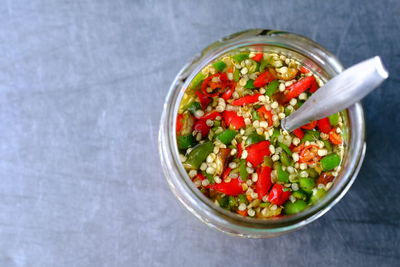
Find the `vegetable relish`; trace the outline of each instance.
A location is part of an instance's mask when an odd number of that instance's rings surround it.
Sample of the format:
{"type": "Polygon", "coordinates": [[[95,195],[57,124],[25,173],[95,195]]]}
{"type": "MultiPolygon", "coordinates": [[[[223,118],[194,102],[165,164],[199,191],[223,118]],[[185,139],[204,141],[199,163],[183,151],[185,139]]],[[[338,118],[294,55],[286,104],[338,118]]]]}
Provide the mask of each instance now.
{"type": "Polygon", "coordinates": [[[281,129],[280,121],[302,105],[323,83],[319,78],[297,61],[282,54],[258,51],[252,48],[248,48],[225,54],[205,67],[193,78],[182,99],[178,112],[176,125],[177,143],[183,165],[196,187],[216,204],[223,208],[244,216],[266,218],[295,214],[314,204],[327,193],[339,171],[343,152],[342,130],[343,124],[340,112],[317,121],[313,121],[289,133],[281,129]]]}

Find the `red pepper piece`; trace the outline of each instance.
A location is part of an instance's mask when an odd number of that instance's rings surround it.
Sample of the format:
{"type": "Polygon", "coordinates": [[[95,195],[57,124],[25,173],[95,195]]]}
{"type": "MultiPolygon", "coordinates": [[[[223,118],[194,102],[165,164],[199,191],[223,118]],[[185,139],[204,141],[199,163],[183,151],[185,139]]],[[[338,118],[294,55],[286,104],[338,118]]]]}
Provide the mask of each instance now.
{"type": "Polygon", "coordinates": [[[183,114],[178,114],[176,124],[176,132],[179,133],[181,131],[183,124],[182,125],[183,114]]]}
{"type": "Polygon", "coordinates": [[[272,186],[271,175],[271,168],[268,166],[262,166],[257,169],[258,179],[256,183],[256,191],[258,195],[258,199],[260,199],[260,200],[268,193],[271,186],[272,186]]]}
{"type": "Polygon", "coordinates": [[[290,191],[281,185],[279,184],[274,184],[268,196],[268,201],[278,206],[284,204],[289,198],[291,194],[291,191],[290,191]],[[288,191],[284,191],[284,189],[286,190],[288,191]]]}
{"type": "Polygon", "coordinates": [[[197,174],[195,178],[202,180],[201,181],[206,179],[206,178],[203,174],[199,173],[200,174],[197,174]]]}
{"type": "Polygon", "coordinates": [[[239,130],[241,128],[245,127],[245,125],[244,118],[240,116],[239,117],[235,111],[224,111],[223,114],[223,118],[225,122],[226,125],[228,125],[232,126],[235,130],[239,130]]]}
{"type": "Polygon", "coordinates": [[[316,92],[319,88],[319,87],[315,79],[314,80],[311,84],[309,91],[311,93],[312,93],[316,92]]]}
{"type": "Polygon", "coordinates": [[[215,74],[210,76],[205,79],[202,84],[201,89],[202,93],[205,95],[210,97],[214,97],[224,92],[229,88],[231,87],[233,82],[231,82],[228,78],[226,73],[217,73],[215,74]],[[216,82],[211,81],[214,77],[218,77],[220,81],[216,82]],[[212,92],[207,92],[208,87],[212,88],[212,92]]]}
{"type": "Polygon", "coordinates": [[[229,168],[226,168],[221,177],[223,180],[227,178],[231,171],[231,168],[227,167],[229,168]]]}
{"type": "Polygon", "coordinates": [[[234,85],[233,88],[228,89],[228,90],[221,95],[221,99],[222,98],[225,100],[229,100],[232,96],[235,90],[234,85]]]}
{"type": "Polygon", "coordinates": [[[297,137],[300,139],[302,139],[304,135],[303,131],[299,128],[292,131],[292,133],[297,137]]]}
{"type": "Polygon", "coordinates": [[[214,83],[212,82],[212,78],[217,77],[220,75],[217,73],[215,74],[210,76],[203,80],[205,81],[202,82],[201,89],[202,93],[207,96],[209,97],[213,97],[218,95],[218,92],[211,93],[207,92],[207,88],[210,87],[214,88],[213,89],[217,88],[218,83],[214,83]]]}
{"type": "Polygon", "coordinates": [[[289,147],[289,148],[292,152],[293,150],[296,146],[292,143],[291,144],[289,147]]]}
{"type": "Polygon", "coordinates": [[[250,95],[242,97],[233,101],[231,104],[235,106],[240,106],[250,104],[254,104],[252,103],[258,102],[258,97],[262,95],[260,94],[253,94],[255,95],[250,95]]]}
{"type": "Polygon", "coordinates": [[[332,128],[331,126],[328,118],[324,118],[317,121],[317,126],[320,131],[324,133],[329,134],[329,132],[330,132],[332,128]]]}
{"type": "Polygon", "coordinates": [[[317,124],[317,121],[313,121],[311,122],[300,127],[300,128],[308,130],[311,130],[315,128],[317,124]]]}
{"type": "Polygon", "coordinates": [[[204,115],[205,116],[200,117],[199,120],[203,120],[205,121],[209,119],[211,120],[215,120],[217,118],[215,117],[221,116],[221,113],[220,113],[216,111],[215,111],[204,115]]]}
{"type": "Polygon", "coordinates": [[[251,58],[254,60],[254,61],[259,62],[263,59],[263,53],[257,53],[256,55],[251,58]]]}
{"type": "Polygon", "coordinates": [[[260,107],[257,111],[259,113],[260,117],[266,118],[269,126],[272,126],[273,124],[272,116],[273,116],[270,110],[269,112],[265,107],[266,106],[264,106],[260,107]]]}
{"type": "Polygon", "coordinates": [[[194,130],[195,130],[199,132],[200,132],[203,137],[207,136],[208,132],[209,134],[210,127],[207,125],[205,120],[197,120],[194,125],[194,130]]]}
{"type": "Polygon", "coordinates": [[[197,91],[194,93],[198,96],[200,103],[200,104],[203,110],[207,108],[206,107],[211,103],[211,98],[210,98],[202,93],[203,92],[197,91]]]}
{"type": "Polygon", "coordinates": [[[301,73],[305,73],[304,74],[309,72],[309,70],[303,66],[301,66],[300,71],[301,73]]]}
{"type": "Polygon", "coordinates": [[[275,77],[268,71],[264,71],[266,72],[261,73],[256,79],[253,84],[254,86],[259,88],[264,86],[275,79],[275,77]]]}
{"type": "Polygon", "coordinates": [[[241,143],[238,143],[237,148],[237,158],[241,158],[241,157],[243,150],[241,143]]]}
{"type": "Polygon", "coordinates": [[[212,184],[207,187],[221,193],[232,196],[236,196],[242,193],[243,193],[243,191],[240,180],[237,178],[233,179],[231,179],[231,181],[227,183],[225,182],[224,181],[219,184],[212,184]]]}
{"type": "Polygon", "coordinates": [[[251,145],[247,147],[248,157],[247,155],[246,161],[249,162],[255,167],[262,163],[264,159],[265,156],[269,156],[271,153],[269,149],[270,142],[268,141],[262,141],[255,144],[251,145]]]}
{"type": "Polygon", "coordinates": [[[300,80],[289,87],[287,88],[288,92],[285,96],[286,100],[286,101],[290,101],[292,98],[297,97],[302,93],[308,89],[309,89],[313,81],[315,81],[315,80],[314,76],[309,76],[300,80]]]}
{"type": "Polygon", "coordinates": [[[341,136],[337,133],[336,133],[335,129],[332,129],[329,134],[329,139],[331,142],[332,143],[337,145],[342,144],[343,141],[341,136]]]}

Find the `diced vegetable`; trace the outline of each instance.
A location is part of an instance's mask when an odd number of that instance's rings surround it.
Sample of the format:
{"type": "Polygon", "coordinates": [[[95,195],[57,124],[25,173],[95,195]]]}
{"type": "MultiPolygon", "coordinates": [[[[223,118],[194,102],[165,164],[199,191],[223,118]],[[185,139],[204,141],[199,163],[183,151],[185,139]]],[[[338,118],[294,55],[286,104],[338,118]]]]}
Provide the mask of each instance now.
{"type": "Polygon", "coordinates": [[[284,213],[288,215],[290,215],[298,213],[302,211],[307,208],[308,205],[307,204],[304,200],[297,200],[293,203],[289,201],[284,206],[284,213]]]}
{"type": "Polygon", "coordinates": [[[332,170],[338,166],[339,166],[341,160],[339,155],[335,153],[331,153],[333,154],[330,154],[321,159],[321,164],[322,168],[324,171],[328,171],[332,170]]]}
{"type": "Polygon", "coordinates": [[[222,61],[218,61],[214,63],[213,62],[213,66],[218,72],[222,72],[226,67],[226,63],[225,63],[222,61]]]}
{"type": "Polygon", "coordinates": [[[240,159],[239,168],[240,176],[243,181],[246,181],[247,180],[249,175],[247,171],[247,167],[246,162],[243,158],[241,161],[240,159]]]}
{"type": "Polygon", "coordinates": [[[266,92],[265,94],[270,97],[278,91],[279,86],[279,82],[278,80],[274,80],[272,81],[267,85],[266,92]]]}
{"type": "Polygon", "coordinates": [[[278,142],[278,146],[282,148],[283,150],[284,151],[289,155],[291,156],[292,154],[291,149],[290,151],[289,147],[284,144],[280,142],[278,142]]]}
{"type": "Polygon", "coordinates": [[[232,58],[236,61],[240,63],[240,62],[249,58],[249,53],[238,53],[240,54],[233,55],[232,58]]]}
{"type": "Polygon", "coordinates": [[[241,128],[245,127],[245,125],[244,118],[240,116],[239,117],[235,111],[229,111],[225,110],[223,114],[223,118],[225,122],[225,124],[231,126],[233,129],[238,130],[241,128]]]}
{"type": "Polygon", "coordinates": [[[326,134],[330,132],[332,128],[331,127],[330,122],[328,118],[325,118],[318,120],[317,123],[318,128],[320,132],[326,133],[326,134]]]}
{"type": "Polygon", "coordinates": [[[214,146],[212,142],[205,142],[207,143],[199,144],[194,147],[192,151],[188,154],[187,159],[184,164],[185,168],[190,169],[197,169],[201,166],[200,165],[207,157],[213,150],[214,146]]]}
{"type": "Polygon", "coordinates": [[[276,79],[275,78],[269,71],[268,71],[264,71],[266,72],[261,73],[258,77],[254,82],[254,86],[258,88],[262,87],[271,82],[276,79]]]}
{"type": "Polygon", "coordinates": [[[286,202],[289,198],[291,194],[291,191],[279,184],[274,184],[268,196],[268,201],[276,205],[281,205],[286,202]]]}
{"type": "Polygon", "coordinates": [[[257,62],[260,62],[263,58],[263,53],[261,52],[259,53],[258,53],[254,56],[251,58],[257,62]]]}
{"type": "Polygon", "coordinates": [[[180,150],[187,149],[191,147],[195,144],[195,139],[192,134],[187,134],[189,135],[182,136],[178,136],[177,139],[178,147],[180,150]]]}
{"type": "Polygon", "coordinates": [[[194,101],[190,103],[188,107],[188,110],[193,114],[198,110],[202,109],[201,108],[201,106],[199,102],[195,101],[194,101]]]}
{"type": "Polygon", "coordinates": [[[235,106],[239,106],[251,104],[255,103],[259,101],[258,99],[261,94],[254,94],[256,95],[251,95],[245,96],[241,98],[234,100],[231,104],[235,106]]]}
{"type": "Polygon", "coordinates": [[[309,89],[311,85],[315,80],[314,76],[308,76],[304,78],[295,83],[286,89],[288,92],[286,95],[286,100],[288,101],[292,99],[293,98],[297,97],[302,93],[308,89],[309,89]]]}
{"type": "Polygon", "coordinates": [[[333,114],[328,117],[329,119],[330,124],[333,126],[334,126],[338,125],[339,121],[339,113],[335,113],[333,114]]]}
{"type": "Polygon", "coordinates": [[[205,77],[205,75],[201,72],[197,74],[193,79],[190,85],[190,89],[191,88],[195,89],[199,87],[203,81],[205,77]]]}
{"type": "Polygon", "coordinates": [[[300,178],[299,181],[299,185],[301,189],[308,193],[312,192],[312,190],[315,186],[315,182],[314,179],[310,178],[300,178]]]}
{"type": "Polygon", "coordinates": [[[322,189],[318,189],[314,191],[313,192],[313,193],[310,199],[310,203],[314,204],[324,197],[325,196],[327,192],[323,189],[321,188],[322,189]]]}
{"type": "Polygon", "coordinates": [[[216,138],[220,141],[225,144],[229,144],[233,140],[237,133],[235,130],[232,130],[228,129],[222,132],[223,133],[218,134],[216,138]]]}
{"type": "Polygon", "coordinates": [[[244,87],[244,88],[248,89],[252,89],[255,88],[254,84],[254,80],[249,79],[244,87]]]}
{"type": "Polygon", "coordinates": [[[231,181],[229,182],[225,182],[217,183],[207,186],[211,189],[227,195],[230,196],[236,196],[244,192],[243,191],[241,184],[240,186],[240,180],[236,178],[237,179],[231,179],[231,181]]]}
{"type": "Polygon", "coordinates": [[[284,183],[288,183],[289,181],[289,173],[283,170],[281,166],[280,166],[277,171],[278,181],[284,183]]]}
{"type": "Polygon", "coordinates": [[[260,200],[265,196],[266,196],[270,189],[272,185],[271,176],[271,168],[267,166],[262,166],[257,169],[258,178],[256,184],[256,191],[258,195],[258,199],[260,199],[260,200]]]}
{"type": "Polygon", "coordinates": [[[254,133],[250,134],[246,140],[246,145],[249,145],[257,143],[265,140],[265,137],[257,134],[258,133],[254,133]]]}
{"type": "Polygon", "coordinates": [[[247,147],[248,156],[247,156],[246,160],[252,164],[253,166],[257,166],[263,162],[265,156],[269,156],[271,153],[269,149],[270,142],[268,141],[262,141],[255,144],[253,144],[247,147]]]}

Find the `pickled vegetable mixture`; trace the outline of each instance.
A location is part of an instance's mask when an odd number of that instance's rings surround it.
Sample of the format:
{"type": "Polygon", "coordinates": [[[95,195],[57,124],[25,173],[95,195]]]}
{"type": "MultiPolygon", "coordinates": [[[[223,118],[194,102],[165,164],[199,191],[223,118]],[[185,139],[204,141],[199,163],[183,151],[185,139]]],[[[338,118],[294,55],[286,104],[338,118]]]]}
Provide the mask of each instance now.
{"type": "Polygon", "coordinates": [[[314,204],[325,195],[338,173],[343,153],[342,137],[343,123],[339,113],[317,121],[313,121],[291,132],[282,131],[280,121],[302,105],[322,84],[321,80],[297,61],[281,54],[253,51],[249,49],[227,54],[207,66],[195,76],[185,93],[180,106],[176,124],[177,142],[181,160],[190,177],[199,190],[221,207],[244,216],[264,218],[295,214],[314,204]]]}

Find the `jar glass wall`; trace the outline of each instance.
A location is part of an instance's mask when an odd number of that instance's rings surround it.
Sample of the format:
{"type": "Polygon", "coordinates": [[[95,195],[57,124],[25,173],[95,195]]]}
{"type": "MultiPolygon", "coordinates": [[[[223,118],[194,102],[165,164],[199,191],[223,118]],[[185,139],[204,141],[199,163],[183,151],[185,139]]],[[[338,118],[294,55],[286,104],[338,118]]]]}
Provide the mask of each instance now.
{"type": "Polygon", "coordinates": [[[261,48],[265,51],[283,53],[289,57],[297,60],[313,72],[325,82],[343,70],[341,63],[328,51],[316,43],[307,38],[291,33],[273,30],[253,29],[228,36],[212,44],[206,48],[197,56],[182,68],[172,84],[164,104],[159,133],[159,151],[164,174],[172,191],[175,195],[191,213],[210,226],[227,233],[244,237],[271,237],[295,230],[313,221],[325,213],[342,198],[356,178],[362,163],[365,151],[365,123],[361,104],[357,103],[343,112],[344,128],[349,130],[344,134],[345,150],[342,168],[332,187],[321,201],[304,211],[294,215],[265,220],[242,217],[221,208],[216,205],[196,188],[184,169],[180,161],[178,149],[176,144],[175,125],[178,108],[183,95],[190,82],[201,69],[220,56],[232,50],[248,47],[254,47],[261,48]]]}

